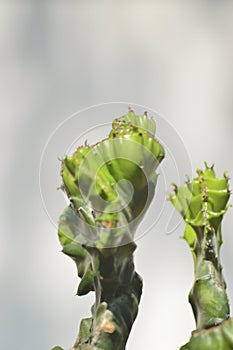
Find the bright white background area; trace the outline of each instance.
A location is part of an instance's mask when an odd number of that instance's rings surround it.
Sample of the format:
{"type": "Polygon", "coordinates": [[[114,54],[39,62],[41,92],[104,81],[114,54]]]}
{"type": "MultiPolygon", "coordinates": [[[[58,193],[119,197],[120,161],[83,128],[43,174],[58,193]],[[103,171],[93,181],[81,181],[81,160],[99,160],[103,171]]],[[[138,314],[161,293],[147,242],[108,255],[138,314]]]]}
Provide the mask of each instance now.
{"type": "MultiPolygon", "coordinates": [[[[190,158],[194,175],[196,167],[202,167],[204,161],[216,163],[216,170],[219,175],[226,169],[233,178],[233,98],[233,5],[231,1],[126,0],[122,1],[22,0],[1,0],[0,5],[0,52],[1,72],[0,76],[1,102],[0,106],[1,124],[1,188],[0,271],[1,276],[0,301],[0,348],[6,350],[17,349],[50,350],[53,345],[60,345],[66,350],[72,345],[76,336],[81,318],[88,316],[94,295],[80,298],[75,296],[78,280],[74,263],[61,253],[55,227],[50,221],[42,204],[39,185],[39,166],[42,152],[49,137],[56,127],[70,115],[91,105],[114,101],[125,101],[125,109],[129,103],[147,106],[162,115],[181,137],[190,158]]],[[[156,349],[174,350],[186,342],[195,326],[187,296],[193,280],[193,268],[191,255],[184,241],[179,239],[183,231],[183,223],[169,236],[165,230],[165,218],[137,242],[138,248],[135,254],[136,269],[144,278],[144,288],[138,317],[135,323],[127,345],[127,350],[156,349]]],[[[222,259],[230,300],[233,295],[233,209],[229,209],[224,221],[223,230],[225,243],[222,250],[222,259]]],[[[53,174],[59,174],[59,161],[54,157],[55,165],[47,170],[47,187],[54,190],[54,210],[60,213],[64,207],[56,199],[59,182],[53,181],[53,174]]],[[[86,127],[99,125],[98,113],[93,121],[81,118],[76,130],[72,129],[72,143],[86,127]]],[[[57,157],[64,155],[61,138],[60,148],[53,150],[57,157]]],[[[108,123],[117,115],[114,109],[109,115],[108,123]]],[[[166,191],[172,190],[168,181],[166,191]]],[[[178,157],[175,145],[173,151],[178,157]]]]}

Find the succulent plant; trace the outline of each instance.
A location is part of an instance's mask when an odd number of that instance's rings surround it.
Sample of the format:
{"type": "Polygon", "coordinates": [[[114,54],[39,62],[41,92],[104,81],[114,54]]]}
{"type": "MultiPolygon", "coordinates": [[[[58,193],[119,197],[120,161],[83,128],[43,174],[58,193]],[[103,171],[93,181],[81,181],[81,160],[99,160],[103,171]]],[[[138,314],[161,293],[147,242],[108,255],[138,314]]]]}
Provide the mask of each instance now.
{"type": "Polygon", "coordinates": [[[222,244],[222,231],[221,226],[223,217],[227,210],[228,206],[228,201],[230,196],[229,183],[226,173],[220,178],[216,178],[215,172],[213,166],[209,167],[205,162],[205,170],[197,170],[197,177],[192,180],[188,179],[185,186],[180,187],[174,186],[174,193],[169,195],[171,202],[183,217],[186,225],[183,237],[189,246],[193,256],[195,280],[189,295],[189,301],[192,307],[196,323],[196,329],[192,334],[190,341],[180,349],[187,350],[227,350],[233,349],[233,319],[229,317],[230,313],[225,281],[222,272],[222,267],[220,263],[220,248],[222,244]]]}
{"type": "Polygon", "coordinates": [[[157,178],[156,169],[164,157],[164,150],[155,137],[156,125],[154,121],[148,118],[146,113],[142,115],[137,115],[131,109],[127,114],[113,121],[109,137],[91,146],[86,144],[78,148],[72,156],[66,156],[62,163],[61,175],[63,182],[62,187],[71,202],[69,206],[60,217],[58,233],[65,254],[73,259],[77,266],[78,274],[81,280],[79,284],[77,294],[84,295],[91,291],[95,292],[96,300],[91,310],[92,316],[82,320],[78,336],[72,350],[124,350],[132,326],[137,315],[139,303],[142,291],[142,279],[135,271],[134,267],[133,256],[136,246],[134,239],[135,232],[153,198],[157,178]]]}

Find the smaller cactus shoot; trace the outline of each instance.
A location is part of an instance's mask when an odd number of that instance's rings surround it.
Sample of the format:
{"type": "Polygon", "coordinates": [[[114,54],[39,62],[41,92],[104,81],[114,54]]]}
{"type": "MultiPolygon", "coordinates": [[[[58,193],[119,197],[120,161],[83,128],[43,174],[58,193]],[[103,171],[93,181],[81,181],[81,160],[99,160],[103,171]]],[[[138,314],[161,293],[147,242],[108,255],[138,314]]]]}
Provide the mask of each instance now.
{"type": "Polygon", "coordinates": [[[185,186],[179,187],[174,184],[174,193],[170,194],[170,199],[172,203],[178,211],[183,217],[186,225],[183,237],[188,244],[192,253],[194,264],[194,269],[195,279],[189,295],[189,301],[191,305],[196,322],[196,329],[192,334],[190,341],[180,349],[189,350],[228,350],[233,349],[233,319],[229,317],[230,314],[228,298],[226,292],[226,284],[223,277],[222,268],[220,261],[220,248],[222,244],[222,231],[221,227],[223,217],[226,212],[229,205],[227,204],[230,196],[229,179],[226,174],[219,178],[216,177],[213,166],[209,167],[205,162],[205,170],[197,170],[197,177],[192,180],[188,179],[185,186]]]}
{"type": "Polygon", "coordinates": [[[127,114],[114,120],[109,136],[105,139],[91,146],[86,144],[78,148],[72,156],[66,156],[62,163],[61,175],[63,182],[62,188],[70,200],[70,204],[60,217],[58,233],[65,254],[73,259],[76,264],[80,281],[77,292],[78,296],[84,295],[91,291],[95,292],[95,302],[91,310],[91,316],[81,321],[78,337],[72,349],[77,350],[124,350],[132,326],[137,315],[139,303],[142,291],[142,279],[135,271],[133,257],[136,246],[134,239],[135,232],[153,198],[157,179],[156,169],[164,157],[164,150],[155,137],[156,124],[153,120],[148,118],[147,114],[137,116],[131,109],[127,114]]]}

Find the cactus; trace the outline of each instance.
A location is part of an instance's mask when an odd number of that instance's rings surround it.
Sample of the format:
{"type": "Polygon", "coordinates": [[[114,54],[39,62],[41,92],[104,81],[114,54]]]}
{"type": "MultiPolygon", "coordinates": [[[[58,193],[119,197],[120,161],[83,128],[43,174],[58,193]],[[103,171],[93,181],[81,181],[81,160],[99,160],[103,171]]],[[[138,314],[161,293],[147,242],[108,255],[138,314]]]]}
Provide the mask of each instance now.
{"type": "Polygon", "coordinates": [[[78,336],[72,350],[124,350],[132,326],[137,315],[139,303],[142,291],[142,279],[135,271],[134,267],[133,256],[136,246],[134,239],[135,232],[153,198],[157,178],[156,169],[164,157],[164,150],[155,137],[156,126],[154,121],[148,118],[146,113],[142,115],[136,115],[131,109],[127,114],[113,121],[109,137],[91,146],[86,144],[78,148],[71,157],[67,156],[62,162],[61,174],[63,181],[62,187],[71,202],[60,217],[58,233],[65,254],[73,259],[77,266],[78,274],[81,280],[78,287],[77,294],[81,296],[91,291],[95,292],[96,300],[91,310],[92,316],[82,320],[78,336]]]}
{"type": "Polygon", "coordinates": [[[227,210],[230,193],[228,179],[225,172],[222,178],[216,178],[215,172],[212,165],[209,168],[205,162],[205,170],[197,170],[197,177],[192,180],[188,179],[184,187],[180,187],[174,186],[174,193],[169,195],[171,202],[183,217],[186,225],[183,237],[189,246],[193,256],[195,280],[189,295],[189,301],[192,307],[196,323],[196,330],[192,332],[191,340],[180,349],[187,350],[227,350],[233,349],[233,319],[229,317],[229,303],[226,291],[226,284],[223,277],[220,261],[220,248],[222,244],[222,233],[221,226],[223,217],[227,210]]]}

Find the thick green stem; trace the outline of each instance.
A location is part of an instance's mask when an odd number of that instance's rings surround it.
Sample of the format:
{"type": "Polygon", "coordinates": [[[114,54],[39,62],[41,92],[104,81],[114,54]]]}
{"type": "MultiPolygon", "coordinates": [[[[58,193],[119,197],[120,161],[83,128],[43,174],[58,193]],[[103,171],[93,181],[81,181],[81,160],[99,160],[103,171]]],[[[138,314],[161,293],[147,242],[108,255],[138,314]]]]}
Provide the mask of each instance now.
{"type": "Polygon", "coordinates": [[[114,249],[105,248],[102,252],[93,248],[91,249],[92,265],[95,275],[94,284],[96,299],[95,303],[92,308],[92,318],[89,319],[89,324],[81,324],[79,335],[75,344],[74,349],[80,350],[83,349],[91,349],[95,350],[99,349],[120,350],[124,349],[133,323],[136,317],[138,310],[138,306],[142,291],[142,281],[140,276],[134,271],[133,252],[136,247],[133,243],[114,249]],[[89,334],[87,338],[87,333],[83,338],[83,330],[84,326],[88,330],[89,334]]]}
{"type": "Polygon", "coordinates": [[[200,249],[196,249],[195,268],[195,281],[189,295],[189,300],[192,306],[194,314],[196,320],[197,330],[217,325],[229,317],[229,306],[224,279],[222,275],[222,270],[217,252],[218,248],[216,244],[215,234],[206,230],[203,235],[203,238],[200,249]]]}

